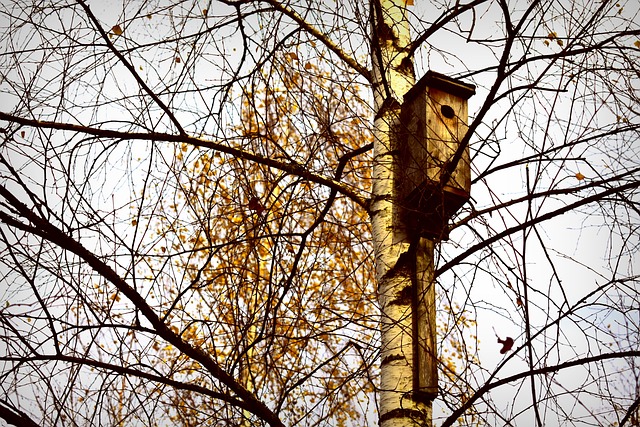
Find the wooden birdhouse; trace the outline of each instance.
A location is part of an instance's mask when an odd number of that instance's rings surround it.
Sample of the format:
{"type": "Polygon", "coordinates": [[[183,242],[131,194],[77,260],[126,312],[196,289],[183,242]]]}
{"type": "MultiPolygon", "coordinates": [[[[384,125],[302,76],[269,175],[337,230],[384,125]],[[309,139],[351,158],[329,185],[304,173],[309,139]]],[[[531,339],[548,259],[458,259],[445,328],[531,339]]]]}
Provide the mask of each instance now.
{"type": "Polygon", "coordinates": [[[449,220],[470,197],[470,160],[468,146],[460,144],[468,129],[468,110],[467,101],[475,92],[475,86],[467,84],[430,70],[405,96],[401,114],[400,163],[400,175],[398,191],[404,223],[410,231],[434,240],[444,240],[448,238],[447,226],[449,220]]]}

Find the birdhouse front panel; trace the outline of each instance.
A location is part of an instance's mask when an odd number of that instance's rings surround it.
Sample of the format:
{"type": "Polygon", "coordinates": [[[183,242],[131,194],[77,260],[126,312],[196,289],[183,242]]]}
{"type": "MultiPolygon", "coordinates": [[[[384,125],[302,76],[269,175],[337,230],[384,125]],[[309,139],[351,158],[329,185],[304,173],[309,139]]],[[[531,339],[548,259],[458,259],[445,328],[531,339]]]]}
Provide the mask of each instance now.
{"type": "MultiPolygon", "coordinates": [[[[425,109],[430,110],[427,114],[427,128],[426,151],[432,154],[426,156],[430,159],[427,169],[427,177],[434,182],[440,182],[442,175],[447,166],[452,160],[459,146],[460,142],[467,132],[467,101],[461,102],[460,98],[435,88],[429,88],[425,109]]],[[[465,147],[462,153],[462,157],[448,181],[444,184],[448,191],[458,192],[462,195],[468,195],[470,186],[469,148],[465,147]]]]}
{"type": "Polygon", "coordinates": [[[402,109],[401,124],[403,128],[400,140],[400,156],[401,178],[398,182],[405,219],[405,225],[422,235],[434,239],[447,239],[446,227],[449,219],[469,199],[470,183],[470,161],[468,145],[461,148],[460,143],[466,134],[468,113],[467,100],[474,92],[474,87],[433,72],[428,72],[405,97],[402,109]],[[461,155],[451,174],[447,176],[456,155],[459,150],[461,155]]]}

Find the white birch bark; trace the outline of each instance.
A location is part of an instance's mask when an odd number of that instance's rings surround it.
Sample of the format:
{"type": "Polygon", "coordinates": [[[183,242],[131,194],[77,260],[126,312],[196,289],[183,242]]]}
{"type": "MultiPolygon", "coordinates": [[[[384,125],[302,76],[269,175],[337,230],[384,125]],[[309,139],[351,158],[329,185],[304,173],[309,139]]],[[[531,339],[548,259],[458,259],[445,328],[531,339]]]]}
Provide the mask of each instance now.
{"type": "Polygon", "coordinates": [[[396,147],[395,137],[403,95],[415,84],[412,62],[406,57],[406,48],[411,41],[407,13],[406,0],[372,0],[374,4],[374,29],[372,39],[372,48],[374,76],[374,95],[376,106],[373,193],[371,208],[373,234],[379,297],[382,313],[380,326],[382,337],[381,360],[380,427],[431,426],[431,403],[417,402],[413,400],[412,308],[411,271],[408,254],[410,239],[401,224],[397,210],[395,181],[398,170],[398,158],[394,151],[396,147]]]}

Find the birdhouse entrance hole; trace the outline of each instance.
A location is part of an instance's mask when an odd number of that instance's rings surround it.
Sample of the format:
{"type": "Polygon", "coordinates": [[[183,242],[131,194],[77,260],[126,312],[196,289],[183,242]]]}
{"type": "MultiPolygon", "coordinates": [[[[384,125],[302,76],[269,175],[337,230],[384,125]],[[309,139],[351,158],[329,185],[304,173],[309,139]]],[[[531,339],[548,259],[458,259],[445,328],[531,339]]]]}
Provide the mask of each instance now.
{"type": "Polygon", "coordinates": [[[448,105],[442,105],[441,108],[441,112],[444,117],[448,119],[452,119],[455,115],[453,108],[448,105]]]}

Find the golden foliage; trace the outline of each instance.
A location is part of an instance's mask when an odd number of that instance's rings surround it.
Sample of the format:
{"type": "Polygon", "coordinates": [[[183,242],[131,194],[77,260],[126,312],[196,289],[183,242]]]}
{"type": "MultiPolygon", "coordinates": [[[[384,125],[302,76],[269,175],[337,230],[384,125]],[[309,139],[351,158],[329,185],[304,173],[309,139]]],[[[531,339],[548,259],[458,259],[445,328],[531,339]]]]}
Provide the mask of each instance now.
{"type": "MultiPolygon", "coordinates": [[[[354,376],[366,377],[371,360],[364,359],[352,337],[358,336],[360,340],[374,340],[375,321],[371,313],[376,304],[367,215],[360,207],[338,195],[333,199],[326,188],[285,172],[216,152],[180,145],[175,151],[180,186],[165,194],[155,218],[162,218],[156,225],[158,260],[150,260],[148,268],[159,271],[170,262],[175,274],[156,281],[162,309],[180,336],[212,355],[247,388],[263,399],[274,399],[295,418],[307,417],[319,403],[327,401],[325,417],[338,425],[358,416],[357,394],[372,392],[372,383],[351,381],[354,376]]],[[[369,125],[362,121],[366,108],[357,85],[335,82],[337,77],[300,58],[292,51],[285,54],[261,85],[238,96],[239,113],[228,142],[239,148],[268,157],[304,165],[307,170],[332,177],[341,156],[372,141],[369,125]]],[[[158,351],[158,362],[177,376],[188,376],[193,383],[211,383],[211,379],[173,347],[153,346],[158,351]]],[[[186,392],[174,404],[173,422],[186,425],[197,422],[197,414],[220,404],[186,392]]],[[[349,160],[340,181],[354,186],[370,173],[369,154],[349,160]]]]}

